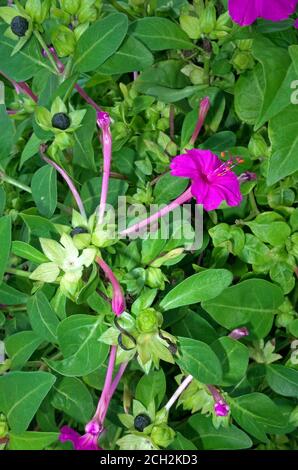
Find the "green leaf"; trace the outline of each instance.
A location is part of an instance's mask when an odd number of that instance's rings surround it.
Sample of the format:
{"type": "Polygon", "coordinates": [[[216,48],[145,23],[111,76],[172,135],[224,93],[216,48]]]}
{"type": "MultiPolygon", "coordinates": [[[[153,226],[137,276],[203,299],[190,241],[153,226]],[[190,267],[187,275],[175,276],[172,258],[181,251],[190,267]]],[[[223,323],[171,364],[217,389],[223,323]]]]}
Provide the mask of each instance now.
{"type": "Polygon", "coordinates": [[[96,114],[95,109],[88,105],[87,111],[84,117],[80,128],[73,134],[74,136],[75,142],[73,150],[74,154],[73,161],[75,164],[87,169],[95,171],[96,169],[94,158],[94,152],[92,142],[93,136],[95,131],[96,123],[96,114]]]}
{"type": "Polygon", "coordinates": [[[175,323],[172,328],[173,335],[183,336],[202,341],[208,344],[213,342],[217,339],[217,335],[213,327],[198,313],[188,309],[185,316],[175,323]]]}
{"type": "MultiPolygon", "coordinates": [[[[95,177],[83,184],[82,190],[81,194],[86,211],[90,214],[93,213],[99,204],[99,197],[101,189],[102,179],[101,177],[95,177]]],[[[126,181],[114,179],[110,179],[109,186],[107,202],[115,207],[118,201],[118,196],[124,195],[128,188],[128,184],[126,181]]]]}
{"type": "Polygon", "coordinates": [[[261,64],[263,69],[264,83],[264,94],[262,106],[260,113],[255,124],[255,129],[260,128],[264,123],[287,107],[290,101],[291,89],[291,83],[296,77],[294,68],[291,64],[290,58],[285,49],[281,47],[277,47],[271,40],[263,36],[254,39],[252,51],[254,56],[261,64]],[[278,67],[275,66],[278,62],[278,67]],[[271,73],[274,69],[274,74],[271,73]]]}
{"type": "Polygon", "coordinates": [[[250,448],[253,444],[248,435],[234,425],[230,425],[229,427],[219,427],[217,430],[213,425],[211,417],[206,417],[200,414],[194,414],[188,421],[189,430],[186,436],[191,438],[193,443],[197,446],[198,449],[205,450],[233,450],[250,448]]]}
{"type": "Polygon", "coordinates": [[[263,212],[256,217],[254,221],[246,223],[250,228],[254,234],[262,241],[270,244],[274,246],[284,245],[291,233],[291,230],[289,226],[283,219],[280,215],[274,212],[263,212]]]}
{"type": "Polygon", "coordinates": [[[5,348],[7,353],[11,360],[10,369],[13,370],[21,369],[34,352],[41,344],[43,340],[32,331],[21,331],[5,338],[5,348]]]}
{"type": "Polygon", "coordinates": [[[94,23],[83,33],[78,42],[74,56],[74,69],[80,72],[86,72],[94,70],[97,68],[109,58],[120,46],[127,32],[128,26],[128,21],[125,15],[116,13],[110,15],[105,18],[94,23]]]}
{"type": "Polygon", "coordinates": [[[77,314],[63,320],[59,325],[57,330],[58,340],[64,359],[60,361],[46,360],[47,364],[53,369],[59,373],[68,377],[77,376],[81,376],[89,374],[98,368],[106,358],[108,351],[108,346],[99,342],[99,338],[103,332],[104,328],[101,323],[102,319],[89,315],[77,314]]]}
{"type": "Polygon", "coordinates": [[[154,188],[153,194],[155,198],[155,202],[158,204],[161,203],[165,204],[171,201],[177,197],[184,192],[189,183],[187,179],[180,178],[173,176],[169,173],[164,174],[158,181],[154,188]]]}
{"type": "Polygon", "coordinates": [[[269,163],[267,178],[267,184],[272,185],[287,176],[298,170],[298,160],[296,157],[298,149],[297,124],[298,126],[298,107],[295,105],[290,105],[280,113],[270,120],[269,125],[269,136],[272,146],[272,154],[269,163]]]}
{"type": "Polygon", "coordinates": [[[278,407],[270,398],[263,394],[257,392],[240,396],[229,401],[231,408],[232,416],[241,427],[250,434],[263,442],[267,442],[268,441],[266,433],[275,432],[277,427],[281,429],[286,425],[286,420],[280,412],[278,407]]]}
{"type": "Polygon", "coordinates": [[[29,230],[30,234],[38,237],[51,238],[53,234],[57,234],[57,230],[54,224],[49,220],[45,218],[39,216],[26,214],[21,212],[20,216],[23,220],[29,230]]]}
{"type": "MultiPolygon", "coordinates": [[[[0,161],[9,158],[12,149],[14,138],[14,127],[11,119],[8,115],[4,104],[0,104],[0,125],[1,129],[0,138],[0,161]]],[[[1,46],[0,49],[1,51],[1,46]]]]}
{"type": "Polygon", "coordinates": [[[85,424],[90,420],[94,411],[94,405],[92,396],[87,388],[79,379],[70,377],[64,377],[59,383],[54,385],[53,389],[53,393],[51,401],[52,406],[57,409],[64,412],[76,421],[85,424]]]}
{"type": "Polygon", "coordinates": [[[5,414],[11,429],[13,433],[22,433],[27,429],[41,403],[53,385],[56,379],[53,375],[47,372],[10,372],[0,378],[0,410],[5,414]]]}
{"type": "Polygon", "coordinates": [[[160,304],[160,306],[164,311],[176,308],[181,306],[193,304],[211,299],[219,295],[232,281],[232,275],[230,271],[223,269],[209,269],[193,275],[183,281],[171,290],[163,299],[160,304]]]}
{"type": "Polygon", "coordinates": [[[143,376],[138,383],[136,388],[135,399],[139,401],[146,407],[148,407],[150,403],[154,401],[157,408],[159,407],[165,395],[166,391],[166,382],[165,375],[162,369],[156,371],[152,371],[147,375],[143,375],[143,376]]]}
{"type": "Polygon", "coordinates": [[[9,433],[9,450],[42,450],[46,448],[58,440],[59,433],[51,432],[42,432],[29,431],[19,434],[9,433]]]}
{"type": "Polygon", "coordinates": [[[174,440],[167,449],[180,450],[197,450],[196,446],[190,440],[185,437],[179,432],[177,432],[174,440]]]}
{"type": "Polygon", "coordinates": [[[249,329],[249,332],[258,338],[262,338],[268,334],[272,326],[274,315],[284,299],[282,291],[278,286],[262,279],[249,279],[226,289],[217,297],[207,301],[203,302],[202,306],[211,316],[216,322],[228,329],[233,329],[238,327],[245,326],[249,329]]]}
{"type": "Polygon", "coordinates": [[[177,361],[177,363],[181,369],[186,370],[187,373],[192,375],[196,379],[201,382],[207,384],[220,384],[222,377],[222,370],[221,365],[216,355],[208,345],[202,342],[188,338],[179,337],[181,355],[177,361]]]}
{"type": "Polygon", "coordinates": [[[49,165],[45,165],[38,170],[36,172],[33,176],[31,184],[32,192],[32,196],[37,207],[39,212],[46,217],[50,218],[54,214],[57,204],[57,174],[55,169],[49,165]]]}
{"type": "Polygon", "coordinates": [[[0,284],[0,303],[8,305],[15,305],[27,303],[28,295],[6,284],[2,284],[1,286],[0,284]]]}
{"type": "Polygon", "coordinates": [[[30,321],[32,328],[37,335],[44,340],[53,343],[57,343],[57,330],[59,323],[59,321],[46,296],[39,290],[34,296],[29,299],[27,305],[28,313],[30,321]]]}
{"type": "Polygon", "coordinates": [[[153,51],[159,51],[169,49],[193,49],[194,45],[183,30],[175,23],[165,18],[153,17],[148,17],[146,18],[142,18],[134,22],[130,27],[130,32],[150,49],[153,51]]]}
{"type": "Polygon", "coordinates": [[[128,36],[116,53],[109,58],[105,63],[100,66],[100,72],[109,75],[126,73],[136,71],[141,71],[153,64],[153,57],[149,50],[145,47],[142,43],[132,36],[128,36]]]}
{"type": "Polygon", "coordinates": [[[229,337],[221,337],[210,346],[217,356],[221,364],[223,371],[223,378],[219,385],[228,386],[236,384],[242,380],[245,376],[247,370],[249,359],[249,352],[248,348],[237,340],[233,339],[229,337]]]}
{"type": "Polygon", "coordinates": [[[11,250],[15,255],[23,258],[37,264],[43,263],[49,261],[47,257],[41,252],[32,246],[25,242],[21,241],[13,241],[11,250]]]}
{"type": "Polygon", "coordinates": [[[0,263],[0,285],[1,283],[8,263],[11,247],[11,218],[8,214],[8,216],[4,216],[0,218],[0,238],[1,242],[0,263]]]}
{"type": "Polygon", "coordinates": [[[260,113],[263,101],[264,89],[264,78],[261,65],[260,64],[251,71],[249,71],[240,76],[235,86],[235,98],[234,102],[236,113],[241,120],[249,124],[254,124],[257,120],[260,113]]]}
{"type": "Polygon", "coordinates": [[[38,154],[41,141],[36,135],[37,134],[33,133],[27,142],[22,152],[20,162],[20,168],[22,167],[25,162],[37,154],[38,154]]]}
{"type": "Polygon", "coordinates": [[[7,29],[7,25],[2,24],[0,27],[0,46],[1,66],[1,70],[12,79],[19,81],[26,81],[36,74],[41,69],[46,69],[52,72],[52,69],[47,60],[45,60],[41,53],[41,49],[35,37],[31,37],[27,44],[16,54],[12,56],[12,52],[16,44],[15,42],[4,35],[4,31],[7,29]]]}
{"type": "Polygon", "coordinates": [[[298,398],[298,371],[294,369],[286,367],[282,365],[275,364],[271,364],[266,366],[266,378],[269,385],[272,390],[279,394],[283,396],[292,397],[298,398]]]}

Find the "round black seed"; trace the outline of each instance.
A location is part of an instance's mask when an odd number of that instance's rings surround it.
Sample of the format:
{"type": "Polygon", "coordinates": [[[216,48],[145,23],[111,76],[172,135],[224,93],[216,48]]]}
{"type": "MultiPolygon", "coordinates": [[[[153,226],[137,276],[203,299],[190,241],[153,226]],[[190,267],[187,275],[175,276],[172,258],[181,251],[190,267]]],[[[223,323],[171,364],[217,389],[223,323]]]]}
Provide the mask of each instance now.
{"type": "Polygon", "coordinates": [[[143,432],[144,429],[151,424],[151,420],[149,416],[145,414],[140,414],[136,416],[134,420],[134,427],[137,431],[142,432],[143,432]]]}
{"type": "Polygon", "coordinates": [[[88,230],[86,228],[78,226],[79,227],[75,227],[70,233],[70,235],[72,238],[76,235],[81,234],[88,233],[88,230]]]}
{"type": "Polygon", "coordinates": [[[19,37],[24,37],[29,27],[29,24],[27,19],[21,16],[16,16],[12,19],[11,24],[11,29],[13,33],[19,37]]]}
{"type": "Polygon", "coordinates": [[[52,121],[52,126],[61,130],[65,130],[70,127],[71,122],[69,116],[65,113],[57,113],[53,116],[52,121]]]}

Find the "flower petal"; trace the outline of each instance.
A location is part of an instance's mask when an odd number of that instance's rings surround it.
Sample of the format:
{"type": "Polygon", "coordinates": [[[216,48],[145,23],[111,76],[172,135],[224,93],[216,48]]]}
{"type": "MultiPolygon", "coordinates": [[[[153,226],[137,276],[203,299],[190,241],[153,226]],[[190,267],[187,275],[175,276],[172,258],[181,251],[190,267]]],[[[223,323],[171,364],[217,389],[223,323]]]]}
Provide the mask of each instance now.
{"type": "Polygon", "coordinates": [[[258,9],[257,5],[258,1],[263,1],[261,0],[229,0],[228,5],[229,13],[234,22],[235,22],[242,26],[246,26],[251,24],[257,19],[258,15],[258,9]]]}
{"type": "Polygon", "coordinates": [[[59,266],[61,265],[66,255],[65,249],[56,241],[54,240],[44,238],[40,238],[39,240],[43,251],[47,258],[55,263],[59,266]]]}
{"type": "Polygon", "coordinates": [[[172,160],[170,164],[171,171],[171,175],[184,178],[193,178],[194,176],[198,171],[197,165],[196,164],[194,160],[190,155],[186,154],[181,154],[183,155],[179,155],[172,160]]]}
{"type": "Polygon", "coordinates": [[[55,281],[59,275],[60,271],[59,267],[54,263],[50,262],[48,263],[43,263],[39,266],[31,273],[30,278],[30,279],[50,283],[55,281]]]}
{"type": "Polygon", "coordinates": [[[61,243],[65,248],[66,256],[70,258],[77,258],[79,254],[79,252],[75,245],[71,236],[64,233],[61,237],[60,241],[61,243]]]}

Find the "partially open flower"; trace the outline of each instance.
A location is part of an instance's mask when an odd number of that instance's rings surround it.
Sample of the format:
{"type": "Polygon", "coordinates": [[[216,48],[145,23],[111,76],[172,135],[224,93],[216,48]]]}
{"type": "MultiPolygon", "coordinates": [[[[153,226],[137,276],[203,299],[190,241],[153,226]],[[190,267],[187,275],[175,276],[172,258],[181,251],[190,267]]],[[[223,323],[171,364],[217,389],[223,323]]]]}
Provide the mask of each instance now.
{"type": "Polygon", "coordinates": [[[85,429],[86,433],[82,436],[77,432],[71,428],[67,426],[63,426],[60,431],[59,440],[63,443],[68,441],[72,442],[73,446],[75,450],[102,450],[98,445],[98,439],[103,430],[101,426],[95,421],[91,421],[86,425],[85,429]]]}
{"type": "Polygon", "coordinates": [[[78,250],[74,244],[72,239],[69,235],[63,234],[59,243],[54,240],[41,238],[40,242],[44,253],[51,262],[41,264],[36,270],[31,273],[30,278],[34,280],[51,283],[56,281],[61,273],[62,271],[62,276],[60,280],[60,287],[65,294],[66,295],[71,297],[75,295],[82,277],[84,267],[89,267],[95,259],[96,253],[96,248],[85,248],[80,255],[78,250]]]}

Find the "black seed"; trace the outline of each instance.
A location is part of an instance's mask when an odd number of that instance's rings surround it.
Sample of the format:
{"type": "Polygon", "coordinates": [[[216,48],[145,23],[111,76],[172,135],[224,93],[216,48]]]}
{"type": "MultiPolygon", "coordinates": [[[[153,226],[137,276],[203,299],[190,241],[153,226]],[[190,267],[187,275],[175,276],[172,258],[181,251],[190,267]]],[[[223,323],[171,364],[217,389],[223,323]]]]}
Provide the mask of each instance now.
{"type": "Polygon", "coordinates": [[[76,235],[80,234],[89,233],[87,229],[83,227],[78,226],[80,227],[76,227],[70,232],[70,236],[73,238],[76,235]]]}
{"type": "Polygon", "coordinates": [[[53,116],[52,121],[52,126],[61,130],[65,130],[70,127],[71,122],[69,116],[65,113],[57,113],[53,116]]]}
{"type": "Polygon", "coordinates": [[[12,19],[10,27],[13,33],[19,37],[24,37],[29,27],[29,24],[27,19],[21,16],[16,16],[12,19]]]}
{"type": "Polygon", "coordinates": [[[134,420],[134,427],[137,431],[142,432],[143,432],[144,429],[151,424],[151,420],[149,416],[145,414],[140,414],[136,416],[134,420]]]}

